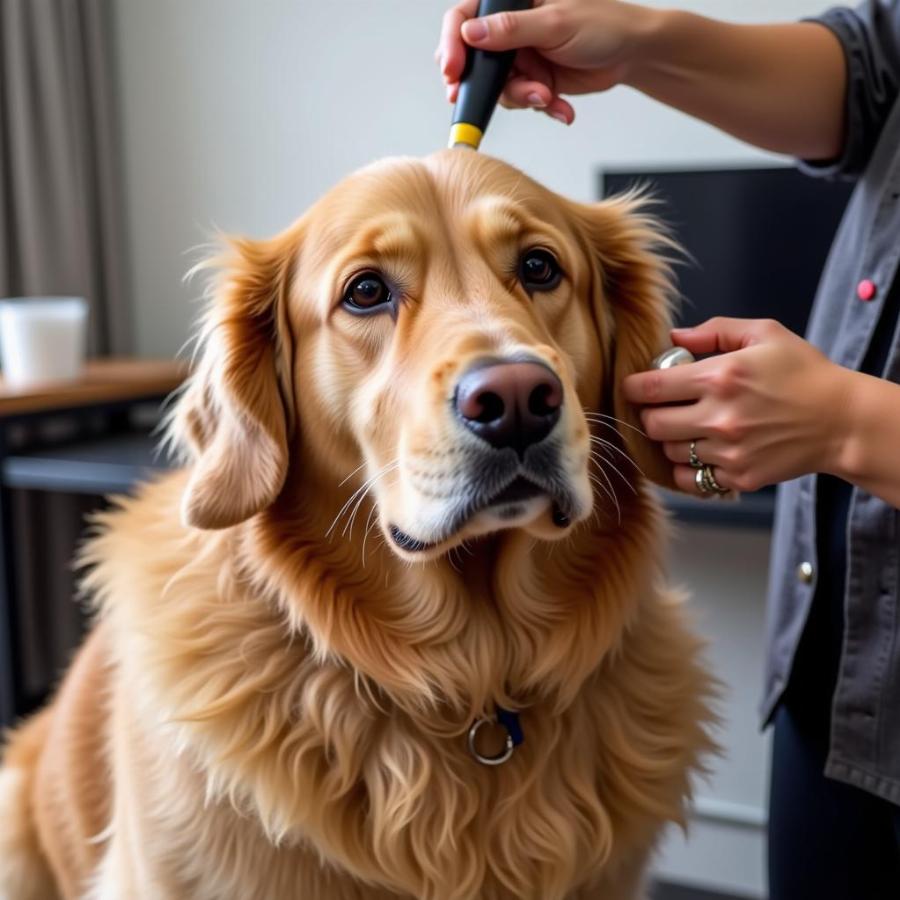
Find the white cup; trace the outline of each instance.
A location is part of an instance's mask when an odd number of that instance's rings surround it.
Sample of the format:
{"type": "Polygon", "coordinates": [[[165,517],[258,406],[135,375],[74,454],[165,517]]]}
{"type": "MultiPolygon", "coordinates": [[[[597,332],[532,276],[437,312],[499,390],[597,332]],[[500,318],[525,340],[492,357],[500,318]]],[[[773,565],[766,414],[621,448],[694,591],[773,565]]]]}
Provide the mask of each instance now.
{"type": "Polygon", "coordinates": [[[48,297],[11,298],[0,300],[0,360],[5,382],[9,387],[20,388],[44,382],[75,379],[80,375],[84,364],[86,346],[88,305],[83,297],[48,297]]]}

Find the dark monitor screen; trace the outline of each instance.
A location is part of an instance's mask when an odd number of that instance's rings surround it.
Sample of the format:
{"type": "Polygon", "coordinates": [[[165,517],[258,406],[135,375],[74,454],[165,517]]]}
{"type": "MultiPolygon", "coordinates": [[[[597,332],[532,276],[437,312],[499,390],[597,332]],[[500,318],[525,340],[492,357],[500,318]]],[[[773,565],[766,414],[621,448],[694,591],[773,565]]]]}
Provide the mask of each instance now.
{"type": "Polygon", "coordinates": [[[826,258],[853,186],[811,178],[792,168],[691,171],[636,171],[606,170],[601,177],[601,194],[606,197],[645,184],[660,202],[655,211],[667,224],[690,256],[675,268],[683,300],[678,311],[679,325],[695,325],[715,315],[752,318],[774,318],[802,336],[826,258]]]}

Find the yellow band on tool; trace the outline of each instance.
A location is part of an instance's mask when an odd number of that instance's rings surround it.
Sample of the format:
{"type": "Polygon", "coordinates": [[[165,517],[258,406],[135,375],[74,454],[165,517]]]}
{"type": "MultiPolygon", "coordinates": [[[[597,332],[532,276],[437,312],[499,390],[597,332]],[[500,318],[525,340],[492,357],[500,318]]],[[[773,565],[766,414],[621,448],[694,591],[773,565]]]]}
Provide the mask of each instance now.
{"type": "Polygon", "coordinates": [[[477,150],[479,146],[483,136],[482,130],[471,124],[462,122],[451,125],[450,137],[448,146],[451,148],[459,144],[467,145],[477,150]]]}

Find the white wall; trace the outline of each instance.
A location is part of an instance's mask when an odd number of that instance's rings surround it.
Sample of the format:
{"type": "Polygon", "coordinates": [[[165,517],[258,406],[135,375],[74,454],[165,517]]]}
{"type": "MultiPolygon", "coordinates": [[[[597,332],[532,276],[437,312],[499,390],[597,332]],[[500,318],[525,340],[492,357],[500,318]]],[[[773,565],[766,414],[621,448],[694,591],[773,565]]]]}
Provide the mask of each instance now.
{"type": "MultiPolygon", "coordinates": [[[[137,348],[143,355],[175,353],[185,339],[196,308],[190,303],[198,288],[181,284],[192,258],[189,251],[207,239],[213,227],[262,236],[283,228],[331,185],[358,166],[384,155],[428,153],[446,144],[450,112],[433,59],[444,0],[117,0],[118,31],[137,348]]],[[[741,144],[623,88],[608,95],[577,99],[578,122],[570,129],[535,113],[498,111],[485,143],[485,151],[509,160],[554,189],[583,200],[593,198],[598,165],[743,160],[760,156],[741,144]]],[[[819,9],[817,0],[696,0],[683,6],[731,19],[754,20],[796,17],[819,9]]]]}
{"type": "Polygon", "coordinates": [[[670,549],[669,570],[673,583],[687,586],[692,596],[692,610],[699,628],[709,641],[708,656],[713,670],[723,683],[723,696],[718,711],[723,719],[718,737],[726,753],[715,765],[710,778],[697,783],[695,802],[698,814],[690,824],[687,841],[678,829],[671,829],[656,865],[658,872],[675,880],[724,889],[754,897],[764,897],[765,827],[770,747],[769,737],[759,734],[757,708],[762,685],[763,623],[770,537],[768,530],[684,525],[677,527],[670,549]]]}
{"type": "MultiPolygon", "coordinates": [[[[194,257],[188,252],[207,239],[213,227],[261,236],[280,230],[347,172],[377,157],[394,154],[426,154],[445,145],[450,113],[432,57],[445,0],[116,0],[137,347],[145,355],[172,355],[187,338],[197,289],[180,280],[194,257]]],[[[755,709],[760,683],[761,625],[768,536],[764,533],[687,529],[673,551],[674,574],[693,591],[717,670],[729,686],[722,739],[729,752],[710,784],[699,788],[701,811],[761,819],[764,814],[767,744],[755,731],[755,709]]],[[[606,163],[632,166],[740,162],[762,159],[762,154],[625,89],[577,101],[578,121],[569,129],[534,113],[497,112],[484,149],[519,166],[554,189],[584,200],[594,197],[596,169],[606,163]]],[[[762,833],[759,827],[726,824],[713,818],[698,820],[687,847],[676,837],[665,843],[660,869],[703,883],[726,885],[759,896],[762,890],[762,833]]],[[[796,18],[819,11],[825,0],[696,0],[680,4],[699,12],[742,21],[796,18]]]]}

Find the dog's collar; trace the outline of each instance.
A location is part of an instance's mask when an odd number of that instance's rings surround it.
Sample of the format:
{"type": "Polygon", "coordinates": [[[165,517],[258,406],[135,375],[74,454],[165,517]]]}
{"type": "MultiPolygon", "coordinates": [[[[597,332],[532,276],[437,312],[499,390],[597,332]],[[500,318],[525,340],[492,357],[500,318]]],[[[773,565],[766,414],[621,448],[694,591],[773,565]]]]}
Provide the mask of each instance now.
{"type": "Polygon", "coordinates": [[[512,756],[516,748],[523,743],[524,737],[518,713],[496,706],[494,715],[481,718],[475,721],[468,732],[468,746],[471,754],[480,764],[488,766],[498,766],[508,761],[512,756]],[[504,748],[500,753],[494,756],[485,756],[478,751],[476,745],[477,737],[481,729],[488,724],[499,724],[505,729],[506,733],[504,748]]]}

